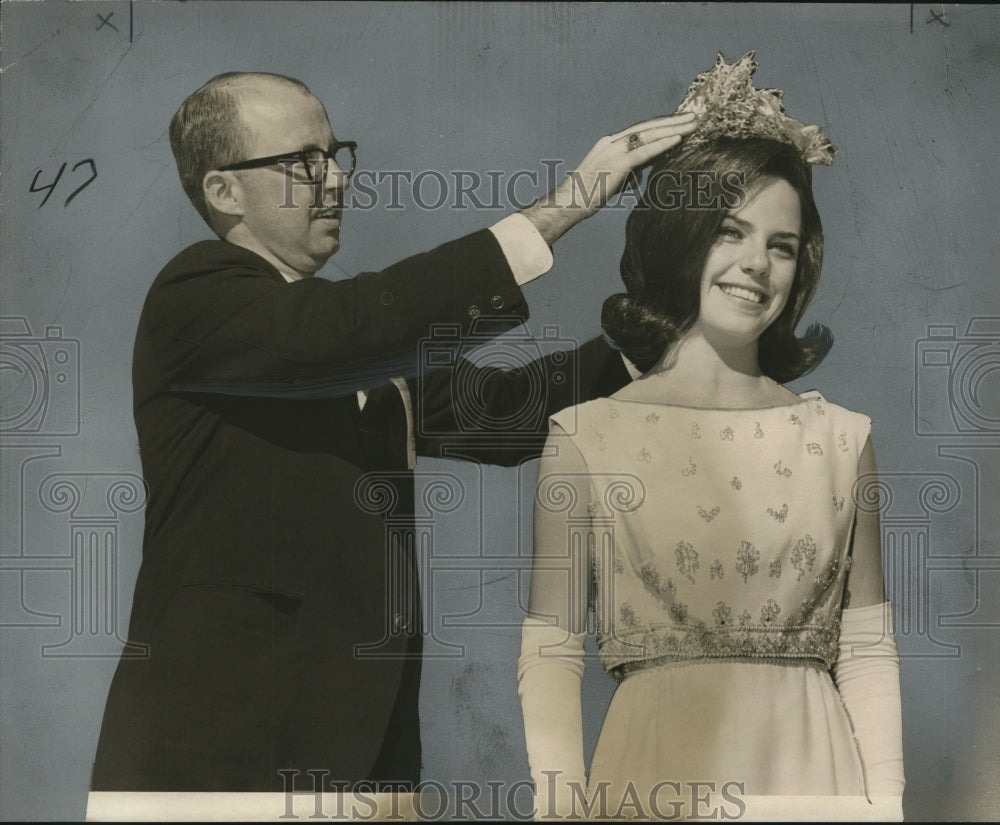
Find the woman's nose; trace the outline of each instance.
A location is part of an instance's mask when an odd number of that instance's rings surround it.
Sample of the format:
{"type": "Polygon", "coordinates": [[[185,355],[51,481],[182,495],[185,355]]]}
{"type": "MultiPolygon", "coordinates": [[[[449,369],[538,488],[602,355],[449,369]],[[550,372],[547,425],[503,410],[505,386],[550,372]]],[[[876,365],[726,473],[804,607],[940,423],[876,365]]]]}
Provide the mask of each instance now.
{"type": "Polygon", "coordinates": [[[750,243],[746,245],[743,258],[741,262],[741,267],[744,272],[748,274],[766,277],[769,272],[770,261],[765,245],[750,243]]]}

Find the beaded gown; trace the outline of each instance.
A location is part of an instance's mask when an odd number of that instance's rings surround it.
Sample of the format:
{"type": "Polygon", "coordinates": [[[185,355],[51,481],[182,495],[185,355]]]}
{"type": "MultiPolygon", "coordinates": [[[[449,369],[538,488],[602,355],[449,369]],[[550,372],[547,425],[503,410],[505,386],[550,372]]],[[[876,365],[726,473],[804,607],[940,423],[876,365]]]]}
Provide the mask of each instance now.
{"type": "MultiPolygon", "coordinates": [[[[571,437],[587,464],[590,501],[584,503],[594,536],[592,604],[596,614],[599,656],[606,671],[618,681],[588,773],[591,792],[603,781],[620,794],[629,782],[642,793],[662,783],[713,782],[715,791],[734,781],[745,795],[864,795],[864,771],[849,718],[829,671],[836,658],[854,515],[859,458],[869,434],[870,420],[809,391],[785,406],[745,410],[703,409],[607,398],[564,410],[552,419],[571,437]]],[[[540,500],[547,495],[544,478],[539,485],[540,500]]]]}

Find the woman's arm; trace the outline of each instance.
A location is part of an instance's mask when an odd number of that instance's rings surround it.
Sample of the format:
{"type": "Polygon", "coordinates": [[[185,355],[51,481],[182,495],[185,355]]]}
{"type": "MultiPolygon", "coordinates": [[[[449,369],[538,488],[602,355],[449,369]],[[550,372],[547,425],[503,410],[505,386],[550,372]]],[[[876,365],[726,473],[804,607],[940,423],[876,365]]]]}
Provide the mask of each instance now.
{"type": "MultiPolygon", "coordinates": [[[[847,582],[849,607],[843,611],[839,657],[833,668],[833,676],[852,724],[864,769],[868,797],[897,797],[896,818],[903,818],[899,804],[905,783],[903,772],[899,662],[894,639],[890,605],[885,599],[882,577],[880,523],[877,509],[857,508],[851,553],[852,565],[847,582]]],[[[866,443],[859,464],[859,477],[865,479],[865,485],[875,483],[876,466],[870,438],[866,443]]]]}
{"type": "Polygon", "coordinates": [[[579,451],[558,424],[553,424],[539,470],[534,516],[534,552],[529,611],[523,625],[521,654],[518,663],[518,680],[530,770],[536,785],[537,818],[569,815],[576,806],[574,796],[582,800],[587,786],[583,755],[581,688],[584,664],[590,562],[589,557],[589,519],[583,518],[589,498],[587,467],[579,451]]]}
{"type": "MultiPolygon", "coordinates": [[[[851,553],[852,563],[846,584],[847,594],[845,601],[846,607],[857,608],[880,604],[886,600],[884,588],[881,554],[881,530],[878,507],[866,506],[856,508],[851,553]]],[[[865,444],[858,464],[858,478],[864,481],[859,487],[873,488],[877,478],[877,469],[870,436],[865,444]]]]}

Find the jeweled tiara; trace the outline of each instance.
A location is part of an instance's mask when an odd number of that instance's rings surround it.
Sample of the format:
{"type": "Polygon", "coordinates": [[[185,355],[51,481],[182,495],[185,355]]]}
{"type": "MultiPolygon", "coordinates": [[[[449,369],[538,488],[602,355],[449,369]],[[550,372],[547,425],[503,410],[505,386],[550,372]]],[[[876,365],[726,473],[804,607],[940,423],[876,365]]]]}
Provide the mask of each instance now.
{"type": "Polygon", "coordinates": [[[675,114],[694,112],[698,118],[697,130],[685,139],[685,145],[694,145],[720,136],[741,137],[765,137],[794,145],[807,163],[830,166],[836,149],[819,126],[804,124],[787,116],[783,104],[783,91],[779,89],[755,89],[752,77],[758,66],[754,51],[750,51],[733,64],[727,65],[722,54],[718,52],[714,68],[697,75],[675,114]]]}

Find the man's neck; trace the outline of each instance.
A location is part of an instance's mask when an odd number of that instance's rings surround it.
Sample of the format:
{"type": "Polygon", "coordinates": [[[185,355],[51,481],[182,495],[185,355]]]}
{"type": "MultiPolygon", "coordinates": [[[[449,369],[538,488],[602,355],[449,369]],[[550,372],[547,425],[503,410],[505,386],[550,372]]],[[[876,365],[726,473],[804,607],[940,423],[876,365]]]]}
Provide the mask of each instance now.
{"type": "Polygon", "coordinates": [[[289,283],[311,277],[315,274],[296,270],[280,260],[268,250],[251,234],[243,229],[241,225],[237,225],[225,235],[224,240],[253,252],[261,257],[273,266],[282,276],[289,283]]]}

